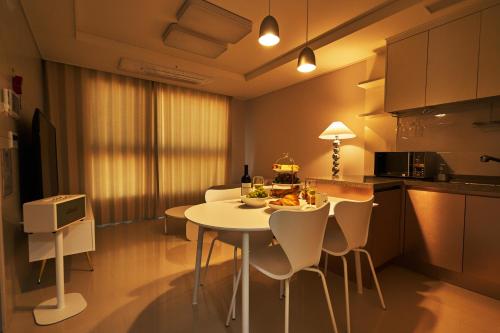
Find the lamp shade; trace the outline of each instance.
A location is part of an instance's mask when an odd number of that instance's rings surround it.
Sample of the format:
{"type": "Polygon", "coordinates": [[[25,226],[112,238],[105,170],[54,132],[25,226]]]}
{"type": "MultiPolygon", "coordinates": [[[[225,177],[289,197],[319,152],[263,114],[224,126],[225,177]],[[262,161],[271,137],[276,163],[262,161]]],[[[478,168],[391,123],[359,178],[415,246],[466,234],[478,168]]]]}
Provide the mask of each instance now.
{"type": "Polygon", "coordinates": [[[297,69],[297,71],[305,73],[310,72],[316,69],[316,64],[315,55],[312,49],[308,47],[306,47],[300,52],[298,60],[297,69]]]}
{"type": "Polygon", "coordinates": [[[279,34],[279,28],[278,24],[276,20],[273,16],[267,15],[263,20],[260,26],[259,43],[264,46],[273,46],[279,43],[280,39],[279,34]]]}
{"type": "Polygon", "coordinates": [[[344,123],[339,121],[334,121],[336,122],[332,122],[320,135],[319,138],[322,139],[329,140],[333,140],[337,138],[340,139],[348,139],[356,137],[356,136],[344,123]]]}

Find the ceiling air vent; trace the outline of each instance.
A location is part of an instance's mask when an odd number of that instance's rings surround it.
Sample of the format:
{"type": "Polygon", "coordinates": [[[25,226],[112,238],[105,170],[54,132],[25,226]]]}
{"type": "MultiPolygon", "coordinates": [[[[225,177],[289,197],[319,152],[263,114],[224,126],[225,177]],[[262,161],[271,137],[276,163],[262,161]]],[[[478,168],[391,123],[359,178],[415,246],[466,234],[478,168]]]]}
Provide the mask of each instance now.
{"type": "Polygon", "coordinates": [[[167,28],[163,35],[163,40],[165,45],[171,47],[179,49],[210,58],[216,58],[221,54],[227,50],[226,44],[212,38],[180,26],[176,23],[172,23],[167,28]]]}
{"type": "Polygon", "coordinates": [[[252,21],[211,3],[203,0],[186,0],[178,11],[177,16],[178,22],[181,26],[227,43],[236,43],[252,31],[252,21]]]}
{"type": "Polygon", "coordinates": [[[179,82],[197,85],[201,85],[206,84],[212,81],[212,78],[199,74],[185,71],[175,68],[171,68],[129,59],[125,58],[121,58],[117,69],[131,73],[139,74],[179,82]]]}

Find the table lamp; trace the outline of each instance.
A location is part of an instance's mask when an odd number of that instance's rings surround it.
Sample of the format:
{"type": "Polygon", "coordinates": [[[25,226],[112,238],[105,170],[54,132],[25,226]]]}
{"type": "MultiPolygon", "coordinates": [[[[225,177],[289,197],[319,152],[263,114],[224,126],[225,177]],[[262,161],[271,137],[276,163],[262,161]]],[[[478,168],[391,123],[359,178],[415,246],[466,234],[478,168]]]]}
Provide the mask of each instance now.
{"type": "Polygon", "coordinates": [[[320,134],[319,138],[327,140],[333,140],[333,152],[332,157],[333,161],[332,172],[332,177],[337,177],[340,170],[339,166],[340,152],[340,139],[348,139],[356,137],[356,136],[344,123],[339,121],[334,121],[320,134]]]}

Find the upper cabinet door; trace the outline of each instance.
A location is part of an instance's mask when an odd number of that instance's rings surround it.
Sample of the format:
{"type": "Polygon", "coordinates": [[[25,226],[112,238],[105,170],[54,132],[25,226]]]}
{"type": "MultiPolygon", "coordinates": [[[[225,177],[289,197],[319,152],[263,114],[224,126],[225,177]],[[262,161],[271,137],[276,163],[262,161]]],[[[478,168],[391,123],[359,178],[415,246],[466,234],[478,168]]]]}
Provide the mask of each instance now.
{"type": "Polygon", "coordinates": [[[480,41],[479,64],[478,85],[477,98],[500,95],[500,5],[487,9],[481,13],[481,30],[480,41]]]}
{"type": "Polygon", "coordinates": [[[426,71],[427,59],[428,32],[424,32],[393,43],[387,46],[386,94],[385,107],[387,112],[391,112],[421,107],[425,106],[426,71]]]}
{"type": "Polygon", "coordinates": [[[427,75],[426,104],[431,105],[441,104],[472,99],[476,99],[480,27],[480,13],[470,15],[433,29],[429,33],[429,41],[427,75]]]}

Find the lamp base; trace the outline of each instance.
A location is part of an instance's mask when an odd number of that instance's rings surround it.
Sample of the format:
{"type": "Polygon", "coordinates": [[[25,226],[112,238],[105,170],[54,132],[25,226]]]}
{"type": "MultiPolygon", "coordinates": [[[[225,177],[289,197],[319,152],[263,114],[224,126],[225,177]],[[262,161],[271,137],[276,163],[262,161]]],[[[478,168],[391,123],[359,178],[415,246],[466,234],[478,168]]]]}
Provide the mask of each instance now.
{"type": "Polygon", "coordinates": [[[36,323],[39,325],[48,325],[56,323],[78,314],[86,308],[87,304],[85,300],[81,294],[77,293],[71,293],[63,295],[65,299],[65,306],[61,308],[57,308],[58,301],[56,297],[50,299],[41,303],[35,307],[33,311],[36,323]]]}
{"type": "Polygon", "coordinates": [[[337,178],[339,177],[340,167],[340,161],[339,163],[340,157],[340,140],[337,136],[333,141],[333,151],[332,158],[333,162],[332,171],[332,178],[337,178]]]}

